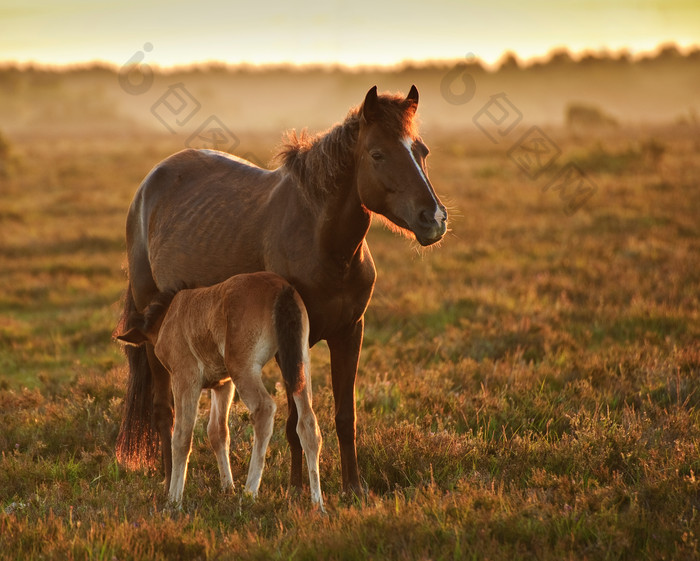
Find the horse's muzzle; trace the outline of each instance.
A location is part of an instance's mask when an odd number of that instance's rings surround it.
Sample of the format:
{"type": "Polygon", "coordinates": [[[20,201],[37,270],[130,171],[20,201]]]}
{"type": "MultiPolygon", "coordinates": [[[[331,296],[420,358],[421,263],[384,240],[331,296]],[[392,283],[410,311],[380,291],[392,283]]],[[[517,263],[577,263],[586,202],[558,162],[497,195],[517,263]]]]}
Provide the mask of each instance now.
{"type": "Polygon", "coordinates": [[[413,230],[415,236],[418,242],[423,246],[428,246],[438,242],[442,239],[447,229],[447,212],[442,206],[437,213],[431,216],[424,211],[420,213],[419,223],[419,227],[413,230]]]}

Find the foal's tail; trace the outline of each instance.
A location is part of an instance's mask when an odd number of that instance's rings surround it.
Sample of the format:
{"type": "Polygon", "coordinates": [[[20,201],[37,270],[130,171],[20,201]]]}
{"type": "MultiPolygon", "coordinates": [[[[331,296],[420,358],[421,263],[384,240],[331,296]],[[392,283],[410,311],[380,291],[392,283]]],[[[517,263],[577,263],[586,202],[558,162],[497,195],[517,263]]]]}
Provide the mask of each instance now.
{"type": "Polygon", "coordinates": [[[297,393],[303,389],[305,383],[304,368],[304,346],[308,344],[308,334],[304,334],[302,312],[296,298],[296,292],[292,286],[285,286],[277,296],[274,307],[275,329],[278,342],[278,360],[288,393],[297,393]]]}
{"type": "MultiPolygon", "coordinates": [[[[124,414],[116,444],[116,455],[119,462],[128,468],[137,469],[144,467],[155,467],[158,453],[159,437],[152,423],[153,413],[153,382],[151,369],[148,361],[146,345],[138,346],[126,345],[125,351],[128,362],[129,374],[128,385],[125,401],[124,414]]],[[[123,314],[117,331],[123,332],[135,326],[133,324],[139,317],[129,284],[127,288],[123,314]]]]}

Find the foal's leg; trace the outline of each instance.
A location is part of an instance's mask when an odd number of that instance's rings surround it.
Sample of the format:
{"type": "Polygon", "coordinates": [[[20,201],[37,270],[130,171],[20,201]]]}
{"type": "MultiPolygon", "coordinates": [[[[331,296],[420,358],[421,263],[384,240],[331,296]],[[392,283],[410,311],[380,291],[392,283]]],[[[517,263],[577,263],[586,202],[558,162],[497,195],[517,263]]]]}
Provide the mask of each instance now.
{"type": "Polygon", "coordinates": [[[210,417],[208,425],[208,435],[211,446],[216,455],[222,487],[225,490],[233,487],[233,483],[229,457],[230,445],[230,435],[228,423],[229,412],[235,389],[232,381],[228,380],[220,386],[211,390],[211,404],[210,417]]]}
{"type": "Polygon", "coordinates": [[[319,505],[320,509],[324,511],[320,484],[319,461],[322,439],[317,420],[312,408],[311,383],[307,359],[305,366],[306,384],[300,393],[293,396],[299,416],[297,430],[306,458],[308,470],[312,502],[319,505]]]}
{"type": "Polygon", "coordinates": [[[291,456],[290,486],[300,489],[302,486],[302,445],[297,432],[297,428],[299,417],[296,404],[292,394],[287,391],[288,417],[286,423],[286,436],[290,448],[291,456]]]}
{"type": "Polygon", "coordinates": [[[190,369],[173,373],[173,391],[175,403],[175,425],[172,440],[172,475],[169,492],[169,500],[177,505],[181,504],[186,477],[188,461],[191,449],[194,427],[197,415],[199,399],[201,394],[201,386],[199,382],[199,372],[195,373],[190,369]]]}
{"type": "Polygon", "coordinates": [[[240,376],[235,376],[235,384],[244,403],[249,410],[254,430],[254,436],[253,447],[245,490],[255,497],[258,492],[264,467],[266,450],[273,431],[274,416],[276,409],[276,405],[262,383],[260,367],[245,369],[240,376]]]}

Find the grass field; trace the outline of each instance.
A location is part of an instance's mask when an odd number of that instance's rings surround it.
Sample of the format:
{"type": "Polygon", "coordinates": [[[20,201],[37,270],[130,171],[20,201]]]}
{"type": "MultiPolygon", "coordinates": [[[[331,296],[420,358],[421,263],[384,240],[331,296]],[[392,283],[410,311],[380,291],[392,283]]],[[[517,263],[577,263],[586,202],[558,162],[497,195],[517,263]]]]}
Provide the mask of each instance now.
{"type": "MultiPolygon", "coordinates": [[[[501,149],[474,131],[429,137],[431,179],[451,211],[451,230],[440,247],[424,250],[375,224],[368,239],[380,274],[369,311],[357,390],[359,463],[368,496],[359,502],[342,496],[327,352],[321,343],[312,354],[315,407],[324,437],[321,480],[329,515],[313,512],[307,491],[300,498],[287,493],[289,452],[282,431],[286,408],[276,369],[266,371],[266,381],[279,406],[259,499],[255,503],[241,496],[253,434],[244,406],[236,401],[231,420],[234,495],[220,495],[216,462],[207,445],[203,421],[198,423],[182,513],[168,512],[159,475],[123,471],[113,457],[125,386],[125,360],[110,335],[119,317],[124,278],[124,218],[134,190],[153,164],[182,146],[164,135],[53,137],[35,134],[10,138],[0,171],[0,559],[383,559],[541,559],[696,559],[700,554],[700,392],[700,144],[691,125],[652,130],[616,129],[573,136],[561,130],[547,131],[563,152],[561,160],[574,162],[598,188],[593,197],[569,217],[559,191],[545,189],[554,169],[531,181],[501,149]]],[[[256,138],[255,153],[272,155],[276,138],[256,138]]]]}

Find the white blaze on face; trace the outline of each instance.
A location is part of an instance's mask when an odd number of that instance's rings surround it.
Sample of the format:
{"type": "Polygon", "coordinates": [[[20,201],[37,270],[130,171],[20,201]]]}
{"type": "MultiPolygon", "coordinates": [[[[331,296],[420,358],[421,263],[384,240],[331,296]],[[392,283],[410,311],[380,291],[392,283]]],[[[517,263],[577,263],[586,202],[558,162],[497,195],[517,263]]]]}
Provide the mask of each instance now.
{"type": "Polygon", "coordinates": [[[412,149],[414,141],[409,137],[404,137],[401,142],[407,150],[412,160],[431,195],[435,204],[435,212],[434,219],[437,223],[441,223],[445,218],[445,213],[440,207],[430,184],[421,166],[417,160],[412,149]]]}

